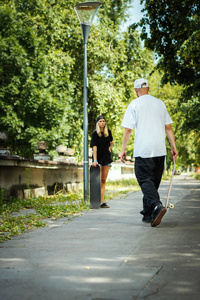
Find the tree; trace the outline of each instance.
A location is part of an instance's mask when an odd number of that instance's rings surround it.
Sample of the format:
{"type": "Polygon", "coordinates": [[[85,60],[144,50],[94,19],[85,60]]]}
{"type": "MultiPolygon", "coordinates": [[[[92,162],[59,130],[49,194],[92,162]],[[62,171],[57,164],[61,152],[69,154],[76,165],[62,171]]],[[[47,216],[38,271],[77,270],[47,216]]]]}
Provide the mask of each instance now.
{"type": "MultiPolygon", "coordinates": [[[[185,107],[190,112],[186,118],[185,128],[199,131],[200,127],[200,61],[199,57],[200,47],[200,17],[199,13],[200,7],[200,0],[180,0],[174,1],[160,0],[141,0],[145,5],[144,11],[146,14],[139,24],[142,28],[141,38],[145,40],[145,46],[150,49],[156,52],[160,59],[157,65],[157,69],[164,71],[162,79],[162,84],[169,82],[172,84],[178,84],[184,86],[182,96],[179,102],[179,109],[184,115],[185,107]]],[[[134,29],[136,26],[134,23],[133,25],[134,29]]]]}
{"type": "MultiPolygon", "coordinates": [[[[81,28],[74,10],[75,0],[34,0],[30,1],[20,0],[0,1],[0,49],[1,53],[0,64],[0,111],[1,117],[0,122],[1,130],[7,131],[9,137],[8,144],[15,154],[31,157],[35,151],[37,142],[42,140],[49,141],[49,154],[54,154],[57,145],[62,144],[75,149],[77,155],[81,157],[82,145],[83,99],[82,91],[83,87],[83,44],[81,28]]],[[[120,24],[126,17],[126,11],[131,0],[110,0],[101,6],[98,20],[91,28],[88,46],[88,66],[89,88],[88,94],[89,128],[90,135],[94,128],[96,116],[101,113],[105,113],[110,126],[116,134],[116,139],[119,139],[118,134],[121,118],[127,103],[131,97],[130,87],[136,77],[149,73],[152,68],[152,63],[147,63],[152,57],[151,52],[141,48],[139,40],[139,35],[131,30],[123,34],[120,33],[120,24]]]]}
{"type": "Polygon", "coordinates": [[[54,9],[54,16],[52,12],[50,5],[45,5],[44,1],[33,1],[29,2],[21,1],[7,1],[8,5],[5,4],[0,6],[0,50],[2,55],[0,62],[1,94],[0,108],[1,118],[1,130],[7,131],[9,136],[8,142],[14,153],[21,155],[31,156],[34,152],[36,148],[36,143],[41,140],[45,140],[49,142],[50,149],[55,147],[57,144],[67,140],[67,136],[70,134],[71,122],[73,123],[73,113],[72,106],[73,100],[71,92],[73,89],[73,84],[69,79],[73,64],[73,60],[67,52],[61,50],[61,45],[60,34],[65,31],[57,25],[61,8],[54,9]]]}
{"type": "MultiPolygon", "coordinates": [[[[179,102],[182,96],[183,91],[183,87],[179,85],[172,85],[169,83],[162,85],[161,83],[162,73],[156,71],[149,77],[150,87],[150,94],[164,101],[173,122],[172,127],[175,134],[177,148],[179,153],[176,164],[178,168],[186,169],[187,166],[191,166],[193,164],[197,166],[200,164],[200,146],[199,141],[200,137],[199,133],[195,130],[183,130],[184,125],[187,121],[186,119],[187,115],[182,113],[182,112],[179,108],[179,102]]],[[[171,153],[171,147],[168,140],[166,138],[167,154],[166,160],[167,164],[167,169],[170,169],[170,165],[172,165],[171,153]]]]}
{"type": "MultiPolygon", "coordinates": [[[[152,71],[154,65],[152,52],[142,47],[140,41],[139,34],[129,29],[129,31],[125,32],[118,36],[117,37],[114,31],[108,45],[104,39],[104,45],[109,54],[108,59],[103,60],[103,65],[99,72],[96,72],[90,81],[89,98],[89,109],[90,129],[90,133],[94,130],[95,124],[96,116],[101,113],[105,114],[109,127],[112,131],[114,136],[114,150],[115,154],[120,153],[122,144],[123,130],[121,127],[122,118],[128,105],[135,97],[134,87],[133,84],[135,79],[139,77],[146,76],[152,71]]],[[[132,144],[131,146],[129,154],[132,155],[132,144]]],[[[93,47],[93,43],[89,45],[93,47]]]]}

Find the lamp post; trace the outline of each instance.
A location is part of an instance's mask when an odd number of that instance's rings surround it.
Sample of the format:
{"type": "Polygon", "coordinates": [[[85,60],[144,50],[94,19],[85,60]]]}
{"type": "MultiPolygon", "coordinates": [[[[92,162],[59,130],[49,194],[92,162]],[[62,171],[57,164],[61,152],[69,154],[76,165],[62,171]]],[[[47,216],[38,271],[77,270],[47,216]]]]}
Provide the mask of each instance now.
{"type": "Polygon", "coordinates": [[[83,89],[84,103],[84,115],[83,130],[84,134],[83,141],[84,146],[83,157],[83,167],[84,187],[84,200],[86,200],[89,194],[89,176],[88,147],[88,103],[87,96],[88,98],[87,91],[88,87],[87,68],[87,45],[90,29],[95,16],[101,4],[101,2],[97,2],[91,1],[93,2],[85,2],[77,4],[74,8],[77,14],[82,30],[83,35],[84,51],[84,85],[83,89]]]}

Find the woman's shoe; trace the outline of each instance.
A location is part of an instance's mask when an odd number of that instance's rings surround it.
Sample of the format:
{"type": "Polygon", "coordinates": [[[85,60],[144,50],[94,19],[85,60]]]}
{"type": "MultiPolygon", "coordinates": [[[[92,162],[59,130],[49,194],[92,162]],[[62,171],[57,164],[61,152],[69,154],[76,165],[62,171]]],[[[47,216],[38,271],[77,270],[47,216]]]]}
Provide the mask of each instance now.
{"type": "Polygon", "coordinates": [[[111,207],[106,204],[108,203],[102,203],[100,207],[103,208],[109,208],[111,207]]]}

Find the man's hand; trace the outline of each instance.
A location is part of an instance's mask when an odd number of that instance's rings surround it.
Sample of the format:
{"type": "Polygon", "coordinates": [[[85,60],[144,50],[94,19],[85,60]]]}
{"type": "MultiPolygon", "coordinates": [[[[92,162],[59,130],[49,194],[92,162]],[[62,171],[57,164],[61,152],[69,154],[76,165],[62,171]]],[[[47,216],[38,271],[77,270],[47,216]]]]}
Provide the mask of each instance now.
{"type": "Polygon", "coordinates": [[[176,163],[176,161],[178,154],[176,147],[175,139],[173,131],[170,124],[166,125],[165,124],[165,129],[170,143],[172,148],[171,149],[171,154],[172,158],[176,163]]]}
{"type": "Polygon", "coordinates": [[[126,147],[130,138],[132,131],[132,129],[126,128],[124,128],[123,142],[122,146],[122,150],[120,156],[121,161],[124,163],[125,163],[126,157],[126,147]]]}
{"type": "Polygon", "coordinates": [[[172,158],[176,164],[176,162],[178,154],[176,147],[174,148],[172,148],[171,153],[172,158]]]}
{"type": "Polygon", "coordinates": [[[120,153],[120,158],[123,163],[127,162],[126,161],[126,150],[122,150],[121,155],[120,153]]]}

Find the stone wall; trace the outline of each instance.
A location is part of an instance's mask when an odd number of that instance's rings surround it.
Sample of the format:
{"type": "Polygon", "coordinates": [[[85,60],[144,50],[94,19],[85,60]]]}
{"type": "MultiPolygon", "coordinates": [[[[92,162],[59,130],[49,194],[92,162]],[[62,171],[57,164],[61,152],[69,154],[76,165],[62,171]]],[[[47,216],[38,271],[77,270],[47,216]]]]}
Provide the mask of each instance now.
{"type": "Polygon", "coordinates": [[[0,189],[4,190],[7,197],[11,196],[23,198],[31,194],[31,196],[45,195],[49,195],[54,194],[60,190],[73,191],[82,190],[83,188],[83,165],[78,163],[68,163],[64,162],[50,161],[30,159],[23,159],[19,157],[7,156],[0,156],[0,189]]]}

